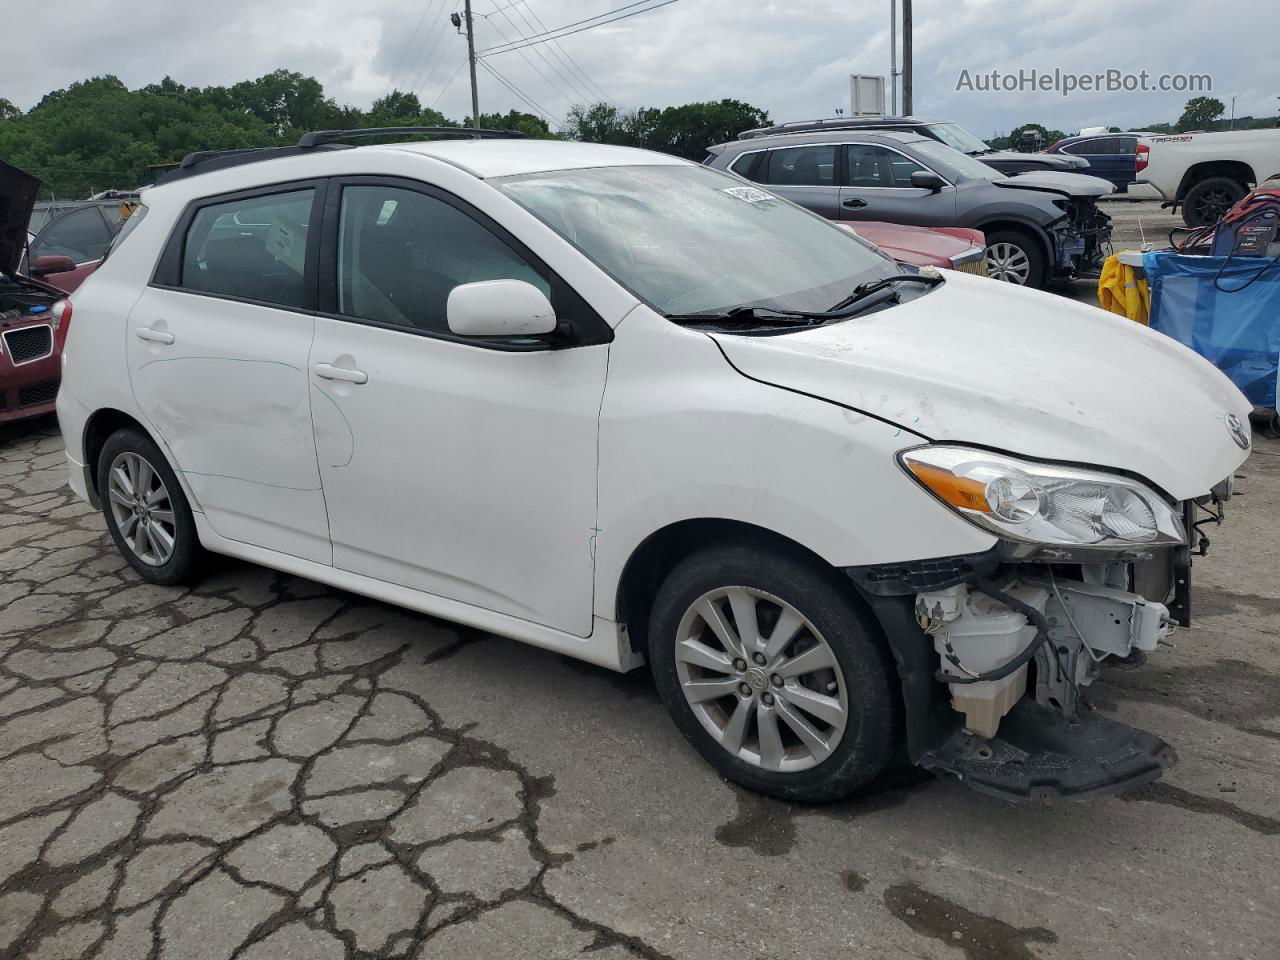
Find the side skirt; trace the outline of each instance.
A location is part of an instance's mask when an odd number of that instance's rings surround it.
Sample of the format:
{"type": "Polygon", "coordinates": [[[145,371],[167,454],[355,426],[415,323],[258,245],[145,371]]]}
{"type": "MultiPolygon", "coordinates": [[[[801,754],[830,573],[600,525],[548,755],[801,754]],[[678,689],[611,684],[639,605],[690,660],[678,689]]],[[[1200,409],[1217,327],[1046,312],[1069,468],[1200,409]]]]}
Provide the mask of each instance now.
{"type": "Polygon", "coordinates": [[[194,513],[200,543],[208,550],[325,584],[340,589],[512,639],[618,671],[630,670],[642,664],[644,660],[631,650],[624,630],[615,622],[594,616],[592,634],[584,638],[486,609],[256,546],[224,538],[215,532],[201,513],[194,513]]]}

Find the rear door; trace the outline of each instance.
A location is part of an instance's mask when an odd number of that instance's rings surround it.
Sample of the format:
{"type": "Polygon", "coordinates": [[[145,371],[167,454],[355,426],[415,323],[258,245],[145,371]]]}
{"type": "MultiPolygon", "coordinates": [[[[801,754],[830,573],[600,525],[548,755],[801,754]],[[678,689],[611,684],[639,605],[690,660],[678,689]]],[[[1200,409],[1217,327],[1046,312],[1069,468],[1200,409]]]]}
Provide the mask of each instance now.
{"type": "Polygon", "coordinates": [[[902,224],[932,226],[954,226],[956,206],[955,188],[949,184],[937,192],[911,186],[911,174],[928,168],[897,150],[879,144],[865,143],[844,144],[844,183],[839,192],[840,219],[882,221],[902,224]]]}
{"type": "Polygon", "coordinates": [[[839,154],[839,145],[832,142],[773,149],[752,168],[752,178],[769,186],[770,191],[829,219],[840,219],[839,154]]]}
{"type": "Polygon", "coordinates": [[[208,198],[193,203],[179,221],[154,277],[132,310],[125,335],[134,394],[147,420],[166,442],[209,524],[223,537],[327,564],[332,557],[312,429],[307,362],[315,325],[318,230],[324,183],[309,181],[208,198]]]}

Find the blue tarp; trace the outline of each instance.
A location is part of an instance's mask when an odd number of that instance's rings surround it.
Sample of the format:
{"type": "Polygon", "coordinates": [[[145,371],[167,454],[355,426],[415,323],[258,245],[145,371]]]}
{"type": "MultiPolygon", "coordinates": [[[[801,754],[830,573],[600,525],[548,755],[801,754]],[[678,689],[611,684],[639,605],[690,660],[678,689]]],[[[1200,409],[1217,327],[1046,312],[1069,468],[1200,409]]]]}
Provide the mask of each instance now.
{"type": "Polygon", "coordinates": [[[1163,252],[1151,252],[1144,255],[1144,268],[1151,292],[1150,326],[1190,347],[1222,370],[1256,407],[1275,408],[1280,347],[1280,263],[1257,257],[1220,257],[1188,256],[1163,252]]]}

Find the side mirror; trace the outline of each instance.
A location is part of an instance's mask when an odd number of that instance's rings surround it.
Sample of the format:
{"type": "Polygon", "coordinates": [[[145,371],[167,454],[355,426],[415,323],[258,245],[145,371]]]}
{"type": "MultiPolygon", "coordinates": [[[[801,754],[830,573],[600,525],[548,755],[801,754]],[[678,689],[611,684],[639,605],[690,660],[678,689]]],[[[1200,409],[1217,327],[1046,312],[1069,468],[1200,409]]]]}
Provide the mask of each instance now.
{"type": "Polygon", "coordinates": [[[63,255],[47,255],[37,258],[31,265],[29,271],[31,277],[41,277],[52,274],[74,271],[77,267],[76,262],[70,257],[63,255]]]}
{"type": "Polygon", "coordinates": [[[910,177],[910,182],[912,187],[927,189],[933,192],[938,192],[946,185],[946,181],[937,174],[931,171],[914,171],[910,177]]]}
{"type": "Polygon", "coordinates": [[[556,330],[557,320],[553,307],[544,293],[529,282],[509,279],[465,283],[452,289],[447,300],[447,319],[450,331],[460,336],[517,338],[546,335],[556,330]]]}

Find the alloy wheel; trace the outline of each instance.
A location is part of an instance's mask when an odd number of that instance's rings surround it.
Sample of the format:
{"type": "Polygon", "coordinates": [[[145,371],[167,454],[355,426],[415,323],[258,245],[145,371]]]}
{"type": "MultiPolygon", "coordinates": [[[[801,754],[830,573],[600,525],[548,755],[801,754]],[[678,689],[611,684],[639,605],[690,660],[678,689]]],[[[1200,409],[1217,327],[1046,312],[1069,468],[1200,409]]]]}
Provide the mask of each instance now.
{"type": "Polygon", "coordinates": [[[1199,223],[1210,224],[1214,223],[1233,206],[1234,201],[1226,189],[1215,189],[1204,192],[1197,200],[1195,212],[1199,223]]]}
{"type": "Polygon", "coordinates": [[[702,726],[731,756],[772,772],[797,772],[817,766],[837,748],[845,730],[849,709],[848,695],[833,649],[804,615],[780,598],[749,586],[731,586],[710,591],[695,601],[683,615],[676,636],[675,665],[683,696],[702,726]]]}
{"type": "Polygon", "coordinates": [[[1014,244],[1006,242],[998,242],[987,247],[988,274],[992,278],[1021,285],[1027,285],[1031,272],[1031,262],[1025,250],[1014,244]]]}
{"type": "Polygon", "coordinates": [[[177,534],[173,504],[163,479],[146,459],[134,452],[123,452],[114,459],[108,473],[108,497],[112,515],[122,540],[139,560],[151,566],[163,566],[173,555],[177,534]]]}

